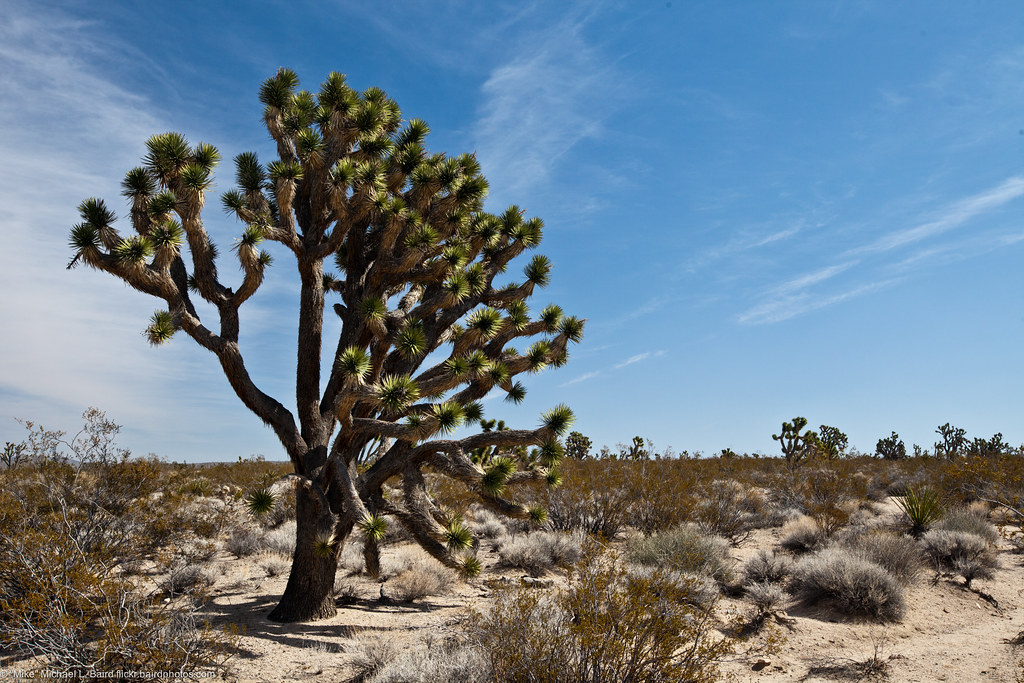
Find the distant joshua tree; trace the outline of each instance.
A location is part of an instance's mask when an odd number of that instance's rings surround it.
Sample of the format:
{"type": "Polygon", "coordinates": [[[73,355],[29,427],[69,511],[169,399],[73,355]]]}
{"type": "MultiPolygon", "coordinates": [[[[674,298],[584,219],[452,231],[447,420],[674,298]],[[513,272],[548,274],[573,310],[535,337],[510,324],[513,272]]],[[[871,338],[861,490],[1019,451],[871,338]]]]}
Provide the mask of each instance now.
{"type": "Polygon", "coordinates": [[[435,559],[469,573],[479,571],[472,538],[457,517],[446,516],[428,496],[424,474],[427,469],[462,480],[490,508],[517,518],[544,514],[504,497],[514,484],[536,479],[556,482],[562,435],[574,421],[572,411],[562,404],[543,414],[536,429],[495,429],[457,439],[445,438],[453,429],[482,419],[480,399],[498,387],[516,404],[526,396],[517,376],[566,363],[568,343],[580,341],[585,323],[551,304],[533,318],[525,301],[549,281],[551,265],[546,256],[534,255],[518,281],[494,284],[516,257],[540,243],[543,223],[514,205],[498,215],[482,211],[488,184],[474,155],[429,154],[423,144],[429,128],[421,119],[404,120],[397,104],[380,89],[352,90],[342,74],[330,73],[317,94],[299,89],[296,73],[282,68],[259,88],[264,122],[276,146],[276,158],[265,164],[249,151],[234,157],[236,188],[222,195],[223,207],[246,226],[232,248],[242,272],[240,284],[228,287],[217,269],[218,250],[203,224],[202,214],[220,155],[209,143],[192,144],[174,132],[151,136],[142,165],[129,171],[121,186],[130,206],[130,235],[122,235],[114,228],[115,216],[99,198],[80,204],[81,222],[71,229],[72,266],[80,263],[109,273],[166,304],[153,315],[145,335],[156,346],[182,331],[215,356],[237,397],[275,432],[291,461],[297,481],[297,544],[287,588],[269,618],[280,621],[312,620],[335,614],[332,592],[341,546],[354,528],[364,535],[368,571],[375,571],[386,519],[397,520],[435,559]],[[263,391],[249,374],[239,343],[240,309],[259,289],[273,258],[260,245],[270,240],[296,262],[299,294],[295,412],[263,391]],[[341,320],[340,332],[322,367],[324,312],[330,310],[341,320]],[[471,461],[472,451],[494,448],[486,466],[471,461]],[[510,341],[535,338],[523,351],[510,347],[510,341]],[[515,452],[521,445],[534,447],[526,456],[515,452]],[[324,269],[332,261],[338,275],[324,269]]]}

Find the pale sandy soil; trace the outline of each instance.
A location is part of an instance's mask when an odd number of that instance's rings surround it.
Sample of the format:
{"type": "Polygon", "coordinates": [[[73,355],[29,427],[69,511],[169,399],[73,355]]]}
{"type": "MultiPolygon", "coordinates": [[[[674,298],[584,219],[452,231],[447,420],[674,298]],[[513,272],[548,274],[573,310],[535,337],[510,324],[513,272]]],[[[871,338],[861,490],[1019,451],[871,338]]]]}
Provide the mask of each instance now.
{"type": "MultiPolygon", "coordinates": [[[[722,663],[722,670],[733,681],[832,681],[841,680],[936,681],[1016,681],[1024,648],[1016,650],[1007,642],[1024,630],[1024,555],[1012,553],[1006,544],[999,545],[1000,567],[993,580],[975,581],[975,587],[991,595],[998,603],[998,608],[963,587],[962,582],[944,578],[934,582],[932,572],[924,571],[906,593],[908,611],[901,623],[884,625],[850,621],[840,614],[791,603],[785,607],[789,623],[777,628],[784,641],[771,655],[759,650],[760,639],[756,637],[742,646],[743,651],[722,663]],[[883,664],[884,674],[865,675],[863,665],[873,659],[883,664]]],[[[492,554],[484,554],[484,578],[453,584],[451,594],[408,605],[380,604],[379,585],[364,578],[349,577],[358,598],[354,603],[340,606],[335,618],[308,624],[274,624],[264,617],[284,591],[285,577],[267,578],[254,558],[237,559],[222,553],[213,563],[219,573],[207,614],[217,623],[236,623],[244,627],[239,653],[230,662],[225,678],[234,681],[268,681],[291,680],[344,681],[353,676],[354,636],[385,638],[400,648],[456,632],[468,609],[485,609],[491,591],[486,580],[497,575],[519,577],[522,572],[498,571],[492,554]]],[[[760,530],[731,553],[739,563],[754,554],[758,548],[778,546],[779,529],[760,530]]],[[[740,599],[723,598],[718,609],[723,627],[731,619],[752,609],[740,599]]],[[[874,521],[882,524],[890,519],[892,507],[888,505],[874,521]]]]}

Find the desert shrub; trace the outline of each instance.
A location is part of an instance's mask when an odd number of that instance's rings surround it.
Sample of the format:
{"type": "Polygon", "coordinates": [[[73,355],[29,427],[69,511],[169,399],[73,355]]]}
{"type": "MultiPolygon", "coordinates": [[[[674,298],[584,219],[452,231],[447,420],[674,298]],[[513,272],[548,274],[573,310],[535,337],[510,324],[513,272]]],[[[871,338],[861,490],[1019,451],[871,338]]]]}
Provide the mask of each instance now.
{"type": "Polygon", "coordinates": [[[847,549],[830,548],[804,559],[795,566],[793,577],[793,587],[800,598],[811,605],[829,601],[837,610],[849,615],[883,621],[899,621],[905,613],[905,607],[902,589],[898,581],[882,567],[847,549]]]}
{"type": "Polygon", "coordinates": [[[697,498],[694,493],[697,489],[696,476],[685,461],[675,460],[606,463],[605,466],[622,467],[628,477],[626,485],[631,501],[629,523],[645,535],[673,528],[690,519],[697,504],[697,498]]]}
{"type": "MultiPolygon", "coordinates": [[[[591,535],[609,539],[614,538],[626,524],[630,517],[631,500],[626,489],[614,481],[603,481],[596,478],[590,481],[574,481],[572,485],[565,485],[546,491],[547,524],[556,531],[583,531],[591,535]]],[[[587,472],[581,468],[575,468],[574,472],[587,472]]]]}
{"type": "Polygon", "coordinates": [[[932,529],[921,538],[925,553],[937,571],[945,573],[953,573],[961,575],[969,587],[974,578],[991,578],[992,572],[998,563],[989,543],[982,537],[968,532],[939,529],[932,529]]]}
{"type": "Polygon", "coordinates": [[[358,673],[357,679],[365,683],[435,683],[441,681],[477,681],[492,680],[489,660],[479,648],[470,646],[461,639],[453,637],[437,640],[429,639],[401,649],[394,647],[389,641],[374,636],[357,638],[349,650],[355,653],[354,665],[358,673]]]}
{"type": "Polygon", "coordinates": [[[904,535],[875,531],[851,535],[842,541],[842,546],[848,548],[885,569],[902,584],[909,585],[922,569],[923,557],[920,546],[911,538],[904,535]]]}
{"type": "Polygon", "coordinates": [[[757,617],[761,618],[779,610],[789,597],[784,587],[777,583],[763,582],[756,582],[747,586],[745,590],[745,597],[757,608],[757,617]]]}
{"type": "Polygon", "coordinates": [[[742,572],[743,576],[743,585],[748,587],[756,583],[778,583],[783,581],[791,574],[792,563],[789,559],[770,550],[761,549],[744,564],[742,572]]]}
{"type": "Polygon", "coordinates": [[[476,536],[489,539],[497,539],[505,535],[508,531],[506,524],[501,519],[497,514],[490,510],[479,506],[473,509],[472,518],[469,523],[470,528],[476,536]]]}
{"type": "Polygon", "coordinates": [[[466,628],[470,641],[489,657],[492,680],[549,682],[566,681],[613,683],[628,681],[714,681],[717,677],[716,661],[731,650],[731,639],[717,637],[713,629],[711,611],[694,607],[690,599],[691,583],[674,573],[657,570],[645,575],[632,575],[610,560],[590,552],[571,574],[569,587],[551,592],[514,587],[499,590],[489,612],[473,614],[466,628]]]}
{"type": "Polygon", "coordinates": [[[362,540],[360,538],[350,535],[341,551],[338,565],[352,575],[359,574],[363,571],[365,564],[363,552],[364,548],[362,540]]]}
{"type": "MultiPolygon", "coordinates": [[[[407,545],[398,547],[393,551],[382,556],[380,561],[381,567],[380,574],[381,578],[388,578],[396,576],[411,569],[418,564],[425,564],[434,561],[418,546],[407,545]]],[[[359,565],[362,566],[362,558],[359,565]]]]}
{"type": "Polygon", "coordinates": [[[717,480],[713,482],[694,510],[694,519],[704,532],[725,537],[732,545],[737,545],[748,537],[754,525],[755,514],[748,509],[750,499],[744,486],[738,482],[717,480]]]}
{"type": "Polygon", "coordinates": [[[247,526],[236,526],[229,531],[224,542],[224,546],[225,550],[239,558],[250,556],[264,548],[264,537],[262,532],[247,526]]]}
{"type": "Polygon", "coordinates": [[[730,570],[730,562],[728,552],[728,543],[722,538],[709,535],[690,525],[684,525],[672,530],[661,532],[645,538],[635,538],[627,544],[626,556],[629,561],[639,564],[662,567],[685,573],[703,575],[711,577],[720,582],[727,580],[730,570]]]}
{"type": "Polygon", "coordinates": [[[994,543],[999,539],[999,534],[995,526],[988,522],[984,514],[973,509],[960,507],[947,510],[945,514],[935,523],[934,528],[952,531],[960,531],[973,534],[982,537],[989,543],[994,543]]]}
{"type": "Polygon", "coordinates": [[[822,530],[816,521],[808,517],[802,517],[795,521],[789,523],[782,529],[783,537],[780,545],[787,550],[796,553],[807,553],[821,548],[827,541],[827,536],[822,530]]]}
{"type": "Polygon", "coordinates": [[[276,552],[267,552],[261,554],[258,560],[258,564],[268,577],[273,577],[286,575],[289,571],[291,567],[291,561],[276,552]]]}
{"type": "Polygon", "coordinates": [[[908,490],[904,496],[896,499],[896,503],[903,512],[905,521],[909,526],[909,533],[916,538],[920,538],[943,513],[943,507],[940,493],[928,487],[921,487],[908,490]]]}
{"type": "Polygon", "coordinates": [[[215,575],[207,568],[194,564],[184,564],[172,568],[164,580],[160,582],[160,587],[165,591],[172,594],[178,594],[185,593],[197,588],[203,588],[213,585],[216,579],[215,575]]]}
{"type": "MultiPolygon", "coordinates": [[[[149,505],[162,497],[154,493],[161,471],[155,460],[134,461],[112,442],[119,429],[94,408],[85,412],[86,427],[71,438],[26,423],[30,431],[25,450],[31,456],[15,470],[0,478],[0,650],[15,657],[35,657],[39,666],[79,676],[121,670],[197,671],[213,669],[227,657],[232,639],[198,622],[192,593],[210,578],[201,567],[172,572],[162,588],[190,594],[166,601],[162,591],[145,591],[131,579],[131,564],[160,550],[147,528],[161,521],[161,511],[172,517],[181,512],[176,505],[149,505]]],[[[178,546],[193,540],[186,531],[171,528],[163,537],[178,546]]]]}
{"type": "Polygon", "coordinates": [[[270,530],[265,533],[263,537],[263,544],[265,548],[281,555],[290,556],[294,553],[296,541],[296,523],[293,521],[289,521],[276,528],[270,530]]]}
{"type": "Polygon", "coordinates": [[[571,534],[539,531],[515,536],[506,536],[498,540],[497,549],[501,564],[505,566],[524,569],[534,576],[539,576],[556,566],[572,565],[581,558],[583,538],[579,531],[571,534]]]}
{"type": "Polygon", "coordinates": [[[718,583],[712,578],[706,575],[682,572],[656,566],[627,563],[624,568],[628,575],[640,579],[649,579],[653,577],[687,586],[686,603],[705,611],[712,609],[723,594],[718,583]]]}
{"type": "Polygon", "coordinates": [[[808,514],[816,523],[825,536],[831,536],[849,521],[849,511],[847,503],[866,491],[866,481],[859,479],[855,476],[843,476],[831,469],[820,468],[807,471],[802,487],[804,498],[804,506],[808,514]]]}
{"type": "Polygon", "coordinates": [[[447,593],[456,578],[453,572],[432,559],[426,559],[417,563],[386,582],[386,591],[390,597],[398,601],[409,603],[423,598],[447,593]]]}

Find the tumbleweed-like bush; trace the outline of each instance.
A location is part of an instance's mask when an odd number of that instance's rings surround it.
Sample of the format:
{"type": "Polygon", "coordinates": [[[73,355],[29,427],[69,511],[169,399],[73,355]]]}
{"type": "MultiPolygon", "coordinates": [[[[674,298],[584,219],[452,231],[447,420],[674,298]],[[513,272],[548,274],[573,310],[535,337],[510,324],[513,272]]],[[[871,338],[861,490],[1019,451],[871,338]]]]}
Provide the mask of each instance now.
{"type": "Polygon", "coordinates": [[[829,548],[802,560],[794,569],[793,586],[798,596],[809,604],[830,603],[840,612],[853,616],[880,621],[899,621],[906,611],[902,588],[897,580],[882,567],[847,549],[829,548]]]}
{"type": "Polygon", "coordinates": [[[550,682],[571,680],[586,683],[616,683],[628,681],[688,681],[701,682],[717,680],[717,660],[731,650],[732,641],[713,634],[711,610],[692,605],[691,581],[673,572],[656,571],[643,575],[632,575],[606,557],[590,552],[571,574],[568,588],[547,592],[515,586],[498,591],[491,610],[473,615],[466,629],[471,642],[488,655],[494,680],[550,682]]]}

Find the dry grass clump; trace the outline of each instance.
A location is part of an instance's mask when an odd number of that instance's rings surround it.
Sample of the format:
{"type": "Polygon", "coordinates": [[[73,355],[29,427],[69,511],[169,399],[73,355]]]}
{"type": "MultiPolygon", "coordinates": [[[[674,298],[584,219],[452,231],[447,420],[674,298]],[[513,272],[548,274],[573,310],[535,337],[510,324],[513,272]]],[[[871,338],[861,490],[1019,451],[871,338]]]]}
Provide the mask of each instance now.
{"type": "Polygon", "coordinates": [[[747,586],[745,590],[745,596],[757,609],[757,618],[763,618],[778,611],[790,597],[782,585],[777,583],[757,582],[747,586]]]}
{"type": "Polygon", "coordinates": [[[361,573],[365,566],[364,553],[364,547],[362,539],[351,535],[346,541],[341,551],[338,565],[351,575],[356,575],[361,573]]]}
{"type": "Polygon", "coordinates": [[[488,657],[491,672],[487,680],[552,682],[569,680],[615,683],[630,681],[687,681],[702,682],[718,680],[716,661],[731,650],[732,640],[716,637],[710,611],[695,607],[691,592],[694,581],[660,569],[644,575],[631,574],[606,557],[589,552],[571,574],[569,587],[548,592],[515,586],[497,591],[490,611],[473,615],[466,628],[471,643],[488,657]]]}
{"type": "Polygon", "coordinates": [[[400,602],[410,603],[428,597],[446,594],[456,579],[454,572],[438,563],[431,558],[424,558],[387,581],[385,586],[388,596],[400,602]]]}
{"type": "Polygon", "coordinates": [[[533,576],[540,576],[557,566],[572,565],[579,561],[582,554],[583,536],[581,532],[568,533],[538,531],[533,533],[501,537],[497,542],[497,549],[501,564],[507,567],[520,568],[525,570],[533,576]]]}
{"type": "Polygon", "coordinates": [[[224,549],[239,558],[250,556],[265,548],[264,537],[264,533],[260,530],[255,529],[248,526],[236,526],[230,529],[224,542],[224,549]]]}
{"type": "Polygon", "coordinates": [[[847,549],[830,548],[802,560],[794,569],[793,588],[801,599],[810,604],[829,602],[839,611],[852,616],[868,618],[879,621],[899,621],[906,612],[902,589],[898,581],[882,567],[847,549]]]}
{"type": "Polygon", "coordinates": [[[787,556],[778,554],[771,550],[760,549],[756,555],[747,560],[742,569],[743,585],[748,588],[754,584],[774,584],[782,582],[790,575],[792,568],[792,562],[787,556]]]}
{"type": "Polygon", "coordinates": [[[970,533],[985,539],[988,543],[993,544],[999,539],[999,533],[995,526],[989,522],[983,512],[969,508],[961,507],[948,510],[933,527],[937,529],[970,533]]]}
{"type": "Polygon", "coordinates": [[[279,526],[264,533],[262,541],[264,548],[271,551],[282,555],[289,556],[294,554],[296,539],[296,522],[290,519],[279,526]]]}
{"type": "Polygon", "coordinates": [[[498,515],[492,511],[479,506],[473,509],[471,518],[469,521],[469,526],[475,536],[493,540],[500,538],[508,533],[508,529],[506,525],[498,515]]]}
{"type": "Polygon", "coordinates": [[[186,593],[198,589],[208,587],[214,584],[217,576],[210,570],[197,564],[185,564],[171,569],[167,576],[160,583],[160,587],[168,593],[175,594],[186,593]]]}
{"type": "Polygon", "coordinates": [[[924,564],[924,558],[920,545],[912,538],[906,535],[880,531],[867,531],[848,535],[839,540],[839,545],[884,568],[903,585],[909,585],[918,575],[924,564]]]}
{"type": "Polygon", "coordinates": [[[365,683],[435,683],[439,681],[482,681],[491,679],[489,661],[479,649],[469,646],[459,638],[451,637],[440,640],[428,639],[417,643],[410,647],[399,649],[388,640],[375,636],[359,635],[347,650],[356,654],[354,663],[357,673],[357,679],[365,683]]]}
{"type": "Polygon", "coordinates": [[[785,549],[798,554],[811,552],[824,546],[828,539],[826,534],[814,519],[805,516],[787,524],[783,527],[781,545],[785,549]]]}
{"type": "Polygon", "coordinates": [[[992,577],[993,571],[998,565],[998,561],[989,544],[983,537],[967,532],[942,529],[932,529],[921,538],[925,553],[936,570],[941,573],[954,573],[963,577],[966,585],[970,587],[973,580],[977,578],[987,579],[992,577]]]}
{"type": "Polygon", "coordinates": [[[268,577],[282,576],[287,575],[291,567],[291,561],[287,558],[276,552],[271,551],[261,553],[258,559],[258,566],[265,572],[268,577]]]}
{"type": "Polygon", "coordinates": [[[649,537],[633,539],[627,546],[626,557],[631,562],[644,565],[663,567],[687,574],[696,574],[710,577],[723,584],[728,579],[731,567],[728,542],[723,538],[706,534],[693,525],[683,525],[675,529],[655,534],[649,537]]]}

